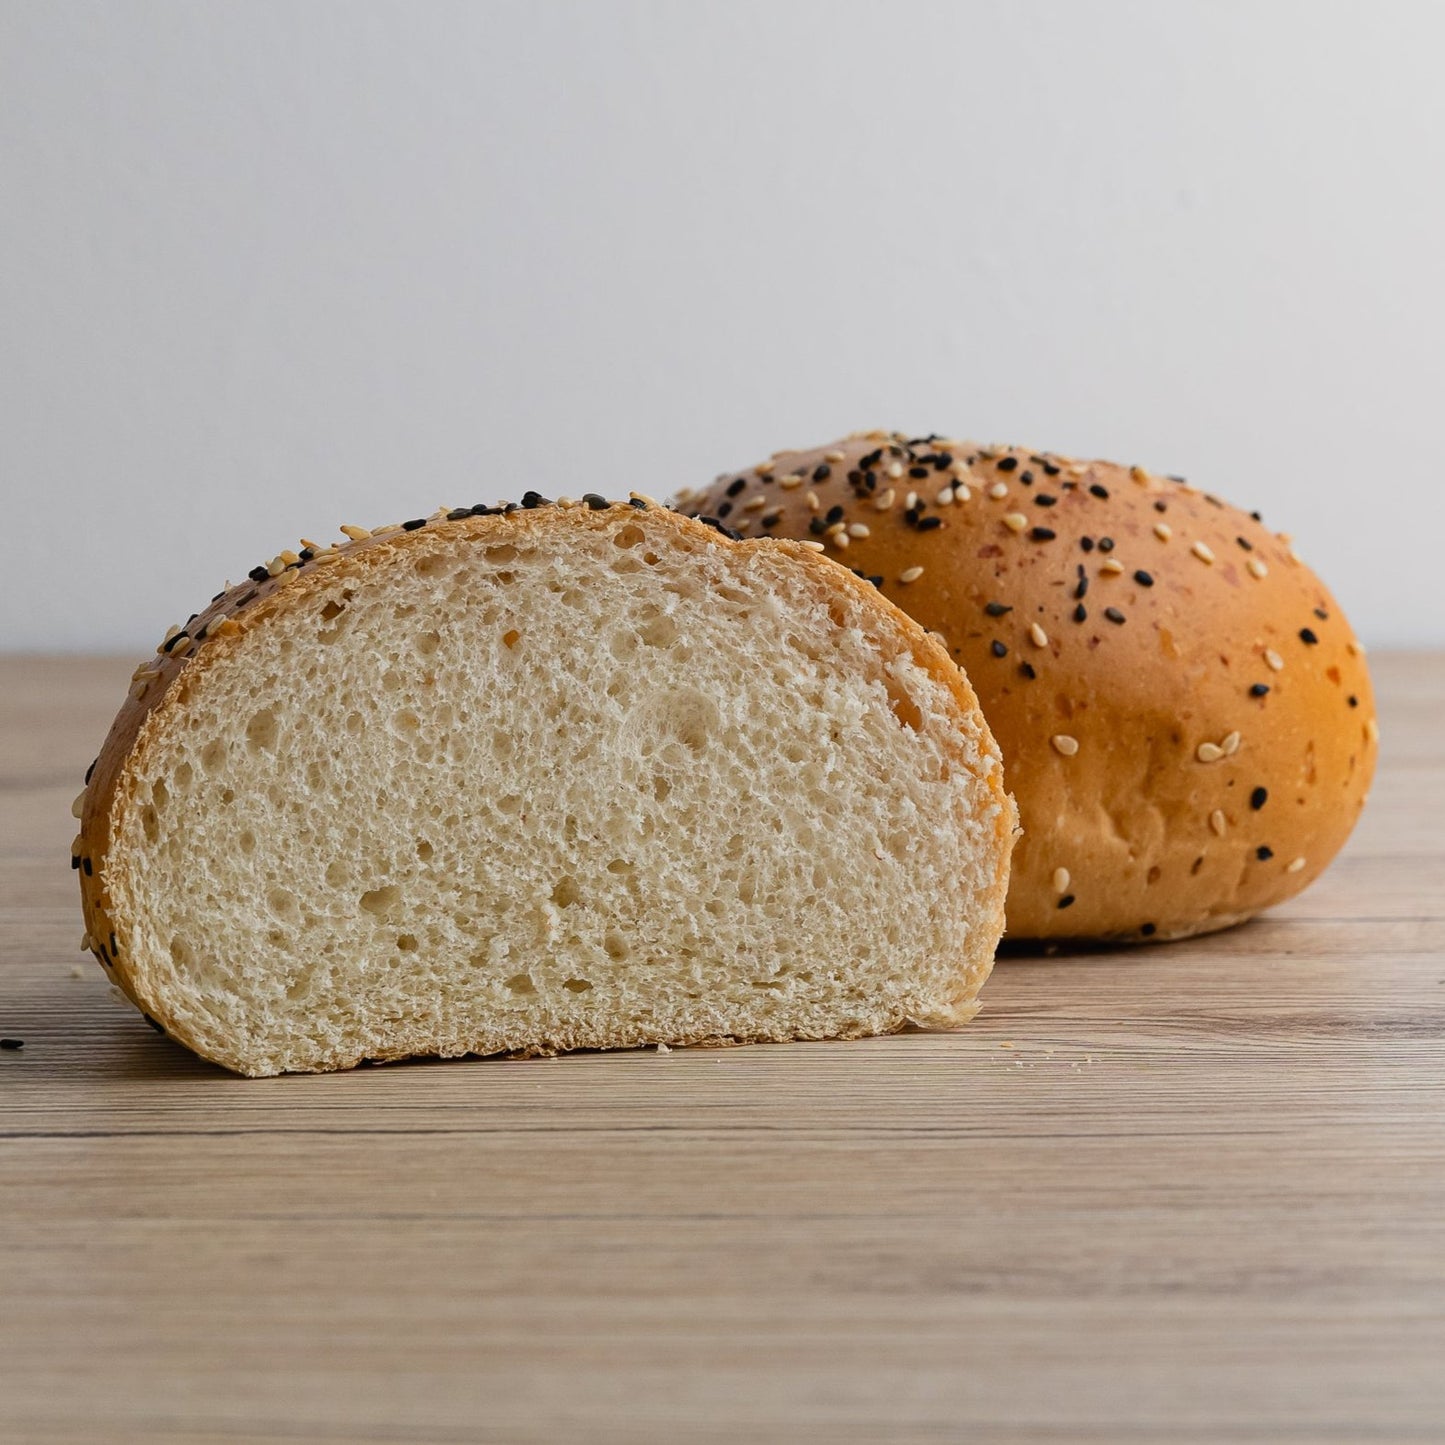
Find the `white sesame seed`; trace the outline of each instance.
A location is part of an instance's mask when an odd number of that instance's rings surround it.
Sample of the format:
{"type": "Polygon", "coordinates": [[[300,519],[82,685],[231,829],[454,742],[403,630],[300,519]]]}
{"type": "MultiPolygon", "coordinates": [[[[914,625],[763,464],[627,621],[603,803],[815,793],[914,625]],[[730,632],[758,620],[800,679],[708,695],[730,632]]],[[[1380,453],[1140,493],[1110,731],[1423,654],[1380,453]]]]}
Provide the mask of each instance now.
{"type": "Polygon", "coordinates": [[[1233,756],[1239,749],[1241,741],[1241,734],[1237,731],[1231,731],[1221,741],[1222,750],[1226,756],[1233,756]]]}
{"type": "Polygon", "coordinates": [[[906,584],[913,582],[923,575],[925,569],[920,565],[916,565],[908,568],[899,574],[898,582],[906,584]]]}
{"type": "Polygon", "coordinates": [[[840,520],[831,524],[826,527],[824,535],[831,538],[845,531],[847,526],[845,522],[840,520]]]}
{"type": "Polygon", "coordinates": [[[1366,720],[1364,727],[1365,737],[1372,743],[1377,743],[1379,738],[1379,730],[1377,721],[1373,717],[1366,720]]]}
{"type": "Polygon", "coordinates": [[[954,500],[954,493],[952,487],[945,487],[935,496],[935,504],[938,506],[947,506],[952,504],[954,500]]]}
{"type": "Polygon", "coordinates": [[[886,511],[893,505],[895,498],[894,489],[890,488],[876,496],[873,503],[875,510],[881,512],[886,511]]]}
{"type": "Polygon", "coordinates": [[[916,491],[909,491],[906,496],[904,505],[906,510],[911,510],[918,506],[918,496],[916,491]]]}
{"type": "Polygon", "coordinates": [[[352,525],[344,525],[339,528],[340,532],[353,541],[365,540],[372,535],[370,531],[363,527],[352,525]]]}
{"type": "Polygon", "coordinates": [[[1102,575],[1116,575],[1123,572],[1124,569],[1122,563],[1112,557],[1101,564],[1100,571],[1102,575]]]}
{"type": "Polygon", "coordinates": [[[1215,560],[1215,555],[1210,547],[1202,541],[1197,540],[1192,544],[1191,552],[1204,563],[1212,565],[1215,560]]]}
{"type": "Polygon", "coordinates": [[[1266,648],[1264,651],[1263,656],[1266,663],[1272,670],[1278,672],[1283,670],[1284,662],[1280,655],[1272,649],[1266,648]]]}
{"type": "Polygon", "coordinates": [[[1004,525],[1014,532],[1020,532],[1028,526],[1028,519],[1023,513],[1013,512],[1004,515],[1002,519],[1004,525]]]}
{"type": "Polygon", "coordinates": [[[1216,809],[1211,813],[1209,821],[1211,829],[1220,837],[1224,837],[1227,829],[1227,820],[1222,810],[1216,809]]]}
{"type": "Polygon", "coordinates": [[[824,460],[830,463],[842,463],[846,458],[846,454],[840,450],[831,450],[824,453],[824,460]]]}
{"type": "Polygon", "coordinates": [[[1008,495],[1008,488],[1006,484],[1000,481],[993,484],[989,487],[988,492],[989,497],[996,500],[1002,499],[1008,495]]]}
{"type": "Polygon", "coordinates": [[[1247,569],[1251,575],[1258,579],[1264,578],[1268,573],[1268,568],[1262,560],[1256,557],[1252,557],[1246,563],[1247,569]]]}
{"type": "Polygon", "coordinates": [[[1143,467],[1135,465],[1130,468],[1130,477],[1137,483],[1141,485],[1147,485],[1150,480],[1149,474],[1143,467]]]}
{"type": "Polygon", "coordinates": [[[1052,878],[1053,887],[1055,892],[1062,894],[1067,892],[1071,879],[1069,870],[1063,867],[1059,867],[1054,870],[1052,878]]]}
{"type": "Polygon", "coordinates": [[[172,624],[167,630],[164,636],[162,647],[172,639],[180,634],[182,628],[177,624],[172,624]]]}
{"type": "Polygon", "coordinates": [[[1167,523],[1161,522],[1154,523],[1153,531],[1158,538],[1163,541],[1169,541],[1172,537],[1172,529],[1167,523]]]}
{"type": "Polygon", "coordinates": [[[71,816],[78,820],[82,817],[86,794],[86,790],[82,789],[80,793],[75,798],[71,806],[71,816]]]}
{"type": "Polygon", "coordinates": [[[828,541],[839,550],[845,550],[849,545],[849,540],[846,531],[840,529],[829,534],[828,541]]]}
{"type": "Polygon", "coordinates": [[[87,931],[82,936],[80,944],[80,952],[85,953],[93,951],[93,940],[87,931]]]}
{"type": "Polygon", "coordinates": [[[1049,640],[1047,634],[1040,624],[1036,622],[1030,624],[1030,638],[1037,647],[1047,647],[1049,640]]]}
{"type": "Polygon", "coordinates": [[[887,475],[892,479],[896,480],[902,477],[904,473],[904,467],[900,462],[894,461],[885,470],[887,475]]]}
{"type": "Polygon", "coordinates": [[[1293,874],[1303,870],[1306,865],[1306,859],[1303,857],[1297,857],[1288,864],[1285,870],[1288,874],[1293,874]]]}
{"type": "Polygon", "coordinates": [[[798,474],[789,474],[778,478],[778,483],[779,487],[785,490],[790,490],[802,485],[804,478],[798,474]]]}
{"type": "Polygon", "coordinates": [[[1353,656],[1364,656],[1366,652],[1365,646],[1353,638],[1346,642],[1346,649],[1349,654],[1353,656]]]}
{"type": "Polygon", "coordinates": [[[812,540],[801,540],[800,545],[810,550],[821,552],[825,550],[823,543],[812,540]]]}
{"type": "Polygon", "coordinates": [[[806,503],[810,511],[815,513],[821,511],[821,501],[816,491],[810,490],[805,495],[806,503]]]}
{"type": "Polygon", "coordinates": [[[766,495],[760,494],[751,498],[743,504],[743,510],[747,512],[753,512],[759,510],[768,505],[768,499],[766,495]]]}
{"type": "Polygon", "coordinates": [[[1076,738],[1066,734],[1058,734],[1051,737],[1051,744],[1058,753],[1067,757],[1074,756],[1079,750],[1079,744],[1076,738]]]}
{"type": "Polygon", "coordinates": [[[566,510],[573,509],[579,505],[576,499],[566,496],[559,496],[556,500],[555,504],[558,509],[566,510]]]}
{"type": "Polygon", "coordinates": [[[849,536],[855,539],[864,539],[871,535],[869,527],[865,524],[860,522],[855,522],[848,525],[847,529],[849,536]]]}
{"type": "Polygon", "coordinates": [[[971,491],[968,487],[961,484],[955,484],[953,489],[955,500],[961,503],[971,500],[971,491]]]}
{"type": "Polygon", "coordinates": [[[767,461],[757,465],[753,469],[757,476],[762,477],[771,476],[775,468],[773,461],[767,461]]]}
{"type": "Polygon", "coordinates": [[[1212,742],[1203,742],[1196,748],[1196,756],[1199,761],[1209,763],[1219,760],[1224,756],[1224,751],[1220,746],[1212,742]]]}

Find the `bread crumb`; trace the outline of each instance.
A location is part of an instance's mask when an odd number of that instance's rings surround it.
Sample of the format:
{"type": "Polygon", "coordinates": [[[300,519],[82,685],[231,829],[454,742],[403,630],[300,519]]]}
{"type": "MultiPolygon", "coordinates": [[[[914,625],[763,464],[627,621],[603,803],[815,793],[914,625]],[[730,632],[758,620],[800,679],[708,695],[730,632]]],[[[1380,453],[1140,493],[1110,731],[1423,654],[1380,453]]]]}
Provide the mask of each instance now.
{"type": "Polygon", "coordinates": [[[656,1046],[656,1052],[659,1054],[668,1054],[673,1051],[668,1044],[660,1042],[656,1046]]]}

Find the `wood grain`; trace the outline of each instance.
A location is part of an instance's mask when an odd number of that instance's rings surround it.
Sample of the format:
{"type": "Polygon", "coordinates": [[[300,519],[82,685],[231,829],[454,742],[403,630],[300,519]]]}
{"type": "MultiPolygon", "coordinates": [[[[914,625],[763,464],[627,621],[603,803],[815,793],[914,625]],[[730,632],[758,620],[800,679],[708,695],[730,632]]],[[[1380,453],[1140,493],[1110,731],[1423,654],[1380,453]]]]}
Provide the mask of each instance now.
{"type": "Polygon", "coordinates": [[[1311,893],[1246,928],[1170,947],[1004,960],[985,991],[983,1015],[963,1033],[847,1043],[403,1066],[335,1076],[242,1081],[196,1061],[112,1003],[97,967],[82,955],[67,808],[129,676],[129,661],[0,659],[0,1033],[26,1040],[0,1063],[0,1439],[30,1442],[666,1441],[1071,1441],[1442,1440],[1445,1425],[1445,658],[1397,655],[1375,660],[1385,745],[1374,799],[1346,853],[1311,893]]]}

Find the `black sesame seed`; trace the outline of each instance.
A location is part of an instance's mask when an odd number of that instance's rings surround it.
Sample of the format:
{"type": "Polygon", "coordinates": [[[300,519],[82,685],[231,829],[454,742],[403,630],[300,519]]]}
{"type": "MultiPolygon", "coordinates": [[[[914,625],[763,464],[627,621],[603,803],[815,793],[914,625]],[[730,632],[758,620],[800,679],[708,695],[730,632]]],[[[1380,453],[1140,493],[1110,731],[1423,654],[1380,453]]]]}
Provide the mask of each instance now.
{"type": "Polygon", "coordinates": [[[825,524],[831,526],[843,520],[845,516],[845,509],[840,505],[834,505],[825,513],[824,518],[825,524]]]}
{"type": "Polygon", "coordinates": [[[1260,861],[1267,861],[1274,856],[1272,848],[1266,845],[1261,845],[1256,850],[1256,858],[1260,861]]]}
{"type": "Polygon", "coordinates": [[[584,494],[583,500],[591,510],[598,511],[607,509],[610,505],[607,499],[599,494],[590,492],[584,494]]]}
{"type": "Polygon", "coordinates": [[[1098,546],[1100,551],[1107,553],[1112,551],[1115,545],[1114,541],[1110,536],[1106,536],[1099,539],[1098,546]]]}
{"type": "Polygon", "coordinates": [[[1022,484],[1032,486],[1034,479],[1031,471],[1026,470],[1020,473],[1019,479],[1022,484]]]}
{"type": "Polygon", "coordinates": [[[1352,708],[1358,707],[1359,703],[1358,697],[1355,695],[1349,695],[1347,699],[1348,705],[1352,708]]]}
{"type": "Polygon", "coordinates": [[[884,578],[880,575],[871,575],[866,578],[875,588],[881,590],[884,584],[884,578]]]}
{"type": "Polygon", "coordinates": [[[812,480],[816,483],[826,481],[831,475],[831,469],[828,464],[824,463],[816,467],[812,475],[812,480]]]}
{"type": "Polygon", "coordinates": [[[184,639],[188,638],[189,634],[182,630],[163,644],[163,652],[168,653],[184,639]]]}
{"type": "Polygon", "coordinates": [[[93,863],[91,857],[87,856],[83,860],[82,865],[85,876],[89,877],[93,876],[93,863]]]}
{"type": "Polygon", "coordinates": [[[1016,457],[1011,456],[1007,456],[998,460],[997,464],[997,470],[1004,472],[1010,472],[1014,470],[1018,467],[1018,461],[1016,457]]]}
{"type": "Polygon", "coordinates": [[[1118,608],[1110,606],[1104,610],[1104,616],[1110,621],[1118,625],[1122,625],[1126,620],[1125,615],[1118,608]]]}
{"type": "Polygon", "coordinates": [[[1318,637],[1311,628],[1305,627],[1300,630],[1298,635],[1303,642],[1309,645],[1315,645],[1319,641],[1318,637]]]}
{"type": "Polygon", "coordinates": [[[1270,686],[1262,683],[1253,683],[1249,690],[1251,696],[1256,697],[1262,697],[1267,695],[1270,691],[1270,686]]]}
{"type": "Polygon", "coordinates": [[[1163,513],[1167,511],[1167,503],[1161,499],[1154,502],[1154,509],[1158,512],[1163,513]]]}
{"type": "Polygon", "coordinates": [[[1071,894],[1067,894],[1058,900],[1057,905],[1058,909],[1065,909],[1073,905],[1075,901],[1075,895],[1071,894]]]}
{"type": "Polygon", "coordinates": [[[1095,483],[1090,485],[1089,490],[1094,497],[1107,500],[1110,495],[1107,489],[1100,484],[1095,483]]]}
{"type": "Polygon", "coordinates": [[[924,532],[930,531],[938,528],[942,526],[942,518],[935,516],[929,516],[921,519],[917,524],[917,530],[924,532]]]}
{"type": "Polygon", "coordinates": [[[1087,535],[1080,538],[1080,544],[1081,548],[1086,554],[1092,552],[1096,545],[1093,538],[1087,535]]]}
{"type": "Polygon", "coordinates": [[[735,540],[742,540],[741,533],[729,527],[715,516],[705,515],[700,515],[697,520],[723,535],[735,540]]]}
{"type": "Polygon", "coordinates": [[[808,528],[810,535],[816,536],[822,535],[826,528],[824,523],[821,517],[814,516],[810,519],[808,528]]]}
{"type": "Polygon", "coordinates": [[[1047,476],[1052,477],[1059,475],[1061,468],[1058,466],[1049,462],[1043,462],[1042,465],[1043,470],[1047,476]]]}
{"type": "Polygon", "coordinates": [[[761,518],[760,525],[765,528],[772,528],[778,525],[781,519],[780,515],[774,513],[770,513],[761,518]]]}
{"type": "Polygon", "coordinates": [[[450,521],[459,520],[470,516],[470,508],[461,508],[449,511],[446,515],[446,519],[450,521]]]}
{"type": "Polygon", "coordinates": [[[84,777],[84,783],[88,786],[93,776],[98,763],[98,757],[89,766],[86,770],[84,777]]]}
{"type": "Polygon", "coordinates": [[[996,617],[1004,615],[1013,610],[1011,605],[1006,605],[995,601],[991,601],[986,604],[984,609],[987,614],[992,617],[996,617]]]}
{"type": "Polygon", "coordinates": [[[72,855],[71,860],[71,866],[72,870],[79,870],[82,865],[82,861],[79,855],[72,855]]]}
{"type": "Polygon", "coordinates": [[[1251,518],[1258,523],[1262,523],[1262,516],[1260,512],[1256,511],[1253,511],[1249,514],[1251,518]]]}
{"type": "Polygon", "coordinates": [[[726,490],[727,497],[735,497],[744,490],[746,483],[745,478],[739,477],[730,483],[726,490]]]}
{"type": "Polygon", "coordinates": [[[1073,620],[1077,623],[1082,623],[1086,621],[1088,616],[1086,607],[1082,602],[1076,605],[1073,614],[1073,620]]]}
{"type": "Polygon", "coordinates": [[[426,524],[426,518],[407,520],[402,525],[402,530],[409,532],[423,528],[426,524]]]}
{"type": "Polygon", "coordinates": [[[904,521],[912,527],[917,525],[921,516],[921,509],[916,505],[908,509],[903,514],[904,521]]]}
{"type": "Polygon", "coordinates": [[[1042,541],[1053,540],[1057,535],[1055,531],[1049,528],[1041,526],[1031,527],[1029,535],[1034,541],[1042,541]]]}
{"type": "Polygon", "coordinates": [[[1154,579],[1150,573],[1142,569],[1138,569],[1133,573],[1134,580],[1140,585],[1147,588],[1154,586],[1154,579]]]}
{"type": "Polygon", "coordinates": [[[1000,641],[995,640],[991,645],[991,653],[997,658],[1002,658],[1006,656],[1008,652],[1007,646],[1000,641]]]}
{"type": "Polygon", "coordinates": [[[908,474],[910,478],[920,480],[928,479],[929,471],[926,466],[918,465],[908,468],[908,474]]]}
{"type": "Polygon", "coordinates": [[[1141,935],[1148,937],[1154,935],[1157,931],[1157,927],[1154,923],[1151,922],[1142,924],[1140,930],[1141,935]]]}
{"type": "Polygon", "coordinates": [[[1080,600],[1086,596],[1089,586],[1089,581],[1086,576],[1080,575],[1073,594],[1076,600],[1080,600]]]}
{"type": "Polygon", "coordinates": [[[1019,671],[1025,679],[1030,680],[1036,679],[1037,673],[1033,665],[1026,661],[1020,663],[1019,671]]]}
{"type": "Polygon", "coordinates": [[[1313,610],[1316,618],[1322,621],[1329,621],[1329,614],[1323,607],[1317,607],[1313,610]]]}
{"type": "Polygon", "coordinates": [[[1051,507],[1057,504],[1057,498],[1051,495],[1040,493],[1035,496],[1035,504],[1045,507],[1051,507]]]}
{"type": "Polygon", "coordinates": [[[731,501],[724,500],[717,505],[716,512],[717,517],[727,517],[733,511],[733,505],[731,501]]]}
{"type": "Polygon", "coordinates": [[[548,500],[535,490],[528,490],[522,495],[521,502],[524,509],[535,509],[541,506],[549,505],[548,500]]]}
{"type": "Polygon", "coordinates": [[[637,497],[633,497],[628,499],[628,505],[636,510],[643,511],[647,510],[648,504],[643,498],[637,497]]]}
{"type": "Polygon", "coordinates": [[[257,566],[250,570],[247,575],[252,580],[258,583],[268,580],[270,574],[268,568],[264,566],[257,566]]]}
{"type": "Polygon", "coordinates": [[[0,1050],[9,1051],[20,1051],[24,1046],[24,1041],[17,1038],[6,1037],[0,1039],[0,1050]]]}
{"type": "Polygon", "coordinates": [[[1236,542],[1241,548],[1247,551],[1253,551],[1253,544],[1242,536],[1236,536],[1236,542]]]}
{"type": "Polygon", "coordinates": [[[1263,808],[1268,798],[1267,788],[1258,785],[1250,794],[1250,805],[1253,810],[1257,811],[1263,808]]]}

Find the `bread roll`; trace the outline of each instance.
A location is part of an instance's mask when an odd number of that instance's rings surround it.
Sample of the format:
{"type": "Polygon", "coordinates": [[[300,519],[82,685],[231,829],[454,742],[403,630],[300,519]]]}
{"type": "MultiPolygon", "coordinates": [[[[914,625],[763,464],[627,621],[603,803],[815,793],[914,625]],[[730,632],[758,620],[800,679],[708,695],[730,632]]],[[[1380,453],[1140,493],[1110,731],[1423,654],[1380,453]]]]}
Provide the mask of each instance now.
{"type": "Polygon", "coordinates": [[[86,945],[149,1020],[203,1056],[247,1075],[344,1068],[365,1060],[737,1040],[848,1037],[968,1020],[1000,934],[1014,819],[995,746],[966,681],[938,644],[866,585],[799,543],[744,544],[643,500],[549,504],[529,493],[522,507],[462,509],[278,557],[173,632],[136,679],[76,807],[86,945]]]}
{"type": "Polygon", "coordinates": [[[1329,592],[1293,552],[1288,537],[1180,480],[1112,464],[942,439],[873,432],[806,451],[786,452],[677,500],[684,511],[715,516],[743,534],[813,538],[942,638],[967,671],[1000,745],[1023,827],[1008,897],[1007,932],[1020,938],[1166,939],[1224,928],[1297,894],[1320,874],[1346,839],[1365,801],[1378,753],[1375,707],[1362,649],[1329,592]]]}

